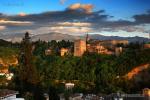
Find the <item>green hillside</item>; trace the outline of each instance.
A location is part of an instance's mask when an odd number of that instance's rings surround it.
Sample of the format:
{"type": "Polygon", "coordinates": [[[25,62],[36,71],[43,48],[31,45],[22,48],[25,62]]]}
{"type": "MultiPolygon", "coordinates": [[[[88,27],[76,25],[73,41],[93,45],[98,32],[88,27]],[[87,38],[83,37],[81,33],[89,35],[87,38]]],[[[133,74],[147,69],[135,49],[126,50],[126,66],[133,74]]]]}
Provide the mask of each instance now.
{"type": "Polygon", "coordinates": [[[0,47],[0,62],[1,66],[6,66],[11,65],[16,63],[17,59],[18,49],[9,47],[0,47]]]}

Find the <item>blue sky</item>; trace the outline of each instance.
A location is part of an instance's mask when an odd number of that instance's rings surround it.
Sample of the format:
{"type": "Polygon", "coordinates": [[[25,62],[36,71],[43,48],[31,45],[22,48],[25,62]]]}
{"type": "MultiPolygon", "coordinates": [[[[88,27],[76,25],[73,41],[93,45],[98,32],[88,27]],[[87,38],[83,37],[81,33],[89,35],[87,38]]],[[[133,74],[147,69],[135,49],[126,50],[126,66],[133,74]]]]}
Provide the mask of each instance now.
{"type": "Polygon", "coordinates": [[[150,32],[150,12],[148,13],[150,9],[150,0],[0,0],[0,34],[8,34],[19,33],[23,32],[27,30],[33,33],[43,33],[41,34],[48,33],[53,31],[57,32],[61,32],[67,34],[79,35],[87,33],[96,33],[106,35],[129,36],[140,36],[147,37],[150,32]],[[74,10],[76,11],[81,9],[85,12],[75,12],[75,14],[65,12],[68,7],[70,11],[74,10]],[[76,7],[74,6],[78,6],[78,8],[73,9],[70,7],[76,7]],[[87,10],[87,7],[90,7],[92,6],[94,7],[87,10]],[[61,1],[65,1],[62,5],[61,1]],[[2,20],[7,18],[7,21],[2,20]],[[54,11],[58,11],[55,14],[54,11]],[[97,12],[97,11],[101,11],[102,12],[97,12]],[[44,13],[44,12],[48,12],[49,13],[44,13]],[[90,14],[86,14],[89,13],[90,11],[90,14]],[[109,17],[112,16],[114,17],[109,17]]]}
{"type": "Polygon", "coordinates": [[[76,3],[80,3],[85,4],[89,3],[94,5],[94,9],[95,11],[103,9],[104,10],[106,10],[106,13],[111,14],[109,15],[115,16],[116,19],[128,19],[135,14],[140,14],[145,12],[150,8],[149,3],[150,5],[150,0],[66,0],[66,2],[62,5],[59,0],[1,0],[0,3],[0,11],[1,13],[12,14],[17,14],[21,12],[27,13],[28,14],[35,13],[39,13],[49,11],[58,11],[63,10],[70,5],[76,3]]]}

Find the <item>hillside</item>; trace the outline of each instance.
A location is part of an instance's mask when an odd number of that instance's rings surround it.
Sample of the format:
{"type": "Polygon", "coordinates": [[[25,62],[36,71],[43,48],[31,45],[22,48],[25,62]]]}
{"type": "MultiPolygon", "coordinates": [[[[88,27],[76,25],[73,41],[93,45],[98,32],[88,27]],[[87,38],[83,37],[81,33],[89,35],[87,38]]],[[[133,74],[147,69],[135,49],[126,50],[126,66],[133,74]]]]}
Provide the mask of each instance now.
{"type": "Polygon", "coordinates": [[[18,50],[16,48],[4,47],[0,47],[0,69],[2,69],[6,68],[10,65],[17,65],[18,64],[17,55],[18,50]]]}
{"type": "Polygon", "coordinates": [[[124,76],[128,78],[126,79],[130,79],[129,80],[135,77],[136,76],[137,76],[143,71],[148,69],[149,67],[150,69],[150,64],[146,64],[138,66],[133,69],[128,73],[124,76]]]}

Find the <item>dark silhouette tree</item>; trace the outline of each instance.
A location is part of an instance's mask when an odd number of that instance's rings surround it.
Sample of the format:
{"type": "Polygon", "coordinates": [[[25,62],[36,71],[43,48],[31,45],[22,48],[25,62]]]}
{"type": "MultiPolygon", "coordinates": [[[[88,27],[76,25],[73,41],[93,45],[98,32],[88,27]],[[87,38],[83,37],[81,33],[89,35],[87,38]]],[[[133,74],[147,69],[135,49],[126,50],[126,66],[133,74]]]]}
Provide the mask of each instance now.
{"type": "Polygon", "coordinates": [[[20,90],[22,94],[26,94],[28,92],[32,93],[34,97],[35,100],[42,100],[42,95],[41,91],[42,91],[39,87],[40,86],[39,83],[40,82],[38,72],[36,67],[34,63],[34,57],[32,53],[33,49],[32,43],[30,39],[29,34],[30,33],[26,32],[21,45],[22,46],[21,49],[19,60],[18,75],[18,76],[20,83],[20,87],[21,85],[20,89],[22,90],[20,90]],[[40,90],[40,91],[38,94],[39,88],[40,90]]]}
{"type": "Polygon", "coordinates": [[[22,42],[21,55],[19,56],[21,56],[19,64],[20,66],[20,71],[19,69],[20,74],[19,77],[20,75],[20,80],[24,81],[31,84],[37,84],[39,80],[38,79],[38,74],[36,68],[33,63],[34,58],[32,54],[32,44],[30,40],[29,34],[30,33],[26,32],[22,42]]]}

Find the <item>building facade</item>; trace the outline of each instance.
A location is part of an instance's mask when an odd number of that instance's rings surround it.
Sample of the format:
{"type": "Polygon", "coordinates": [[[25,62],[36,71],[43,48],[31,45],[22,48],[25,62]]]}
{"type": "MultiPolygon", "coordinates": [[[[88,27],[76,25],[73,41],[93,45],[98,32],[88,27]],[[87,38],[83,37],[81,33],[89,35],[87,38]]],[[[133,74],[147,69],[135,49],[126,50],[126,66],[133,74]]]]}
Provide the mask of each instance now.
{"type": "Polygon", "coordinates": [[[60,53],[61,56],[64,56],[68,54],[69,53],[69,49],[65,48],[61,48],[60,53]]]}
{"type": "Polygon", "coordinates": [[[146,49],[150,49],[150,42],[149,44],[145,44],[144,47],[146,49]]]}
{"type": "Polygon", "coordinates": [[[110,55],[115,54],[118,56],[119,55],[123,52],[123,48],[121,47],[117,47],[118,44],[125,45],[127,45],[129,42],[126,40],[106,40],[102,41],[96,40],[91,40],[87,41],[87,38],[85,42],[85,40],[76,40],[74,43],[74,56],[79,56],[79,57],[83,55],[85,51],[87,51],[91,53],[106,54],[110,55]]]}
{"type": "Polygon", "coordinates": [[[79,56],[79,57],[83,55],[86,50],[86,41],[82,40],[76,40],[74,43],[74,56],[79,56]]]}

